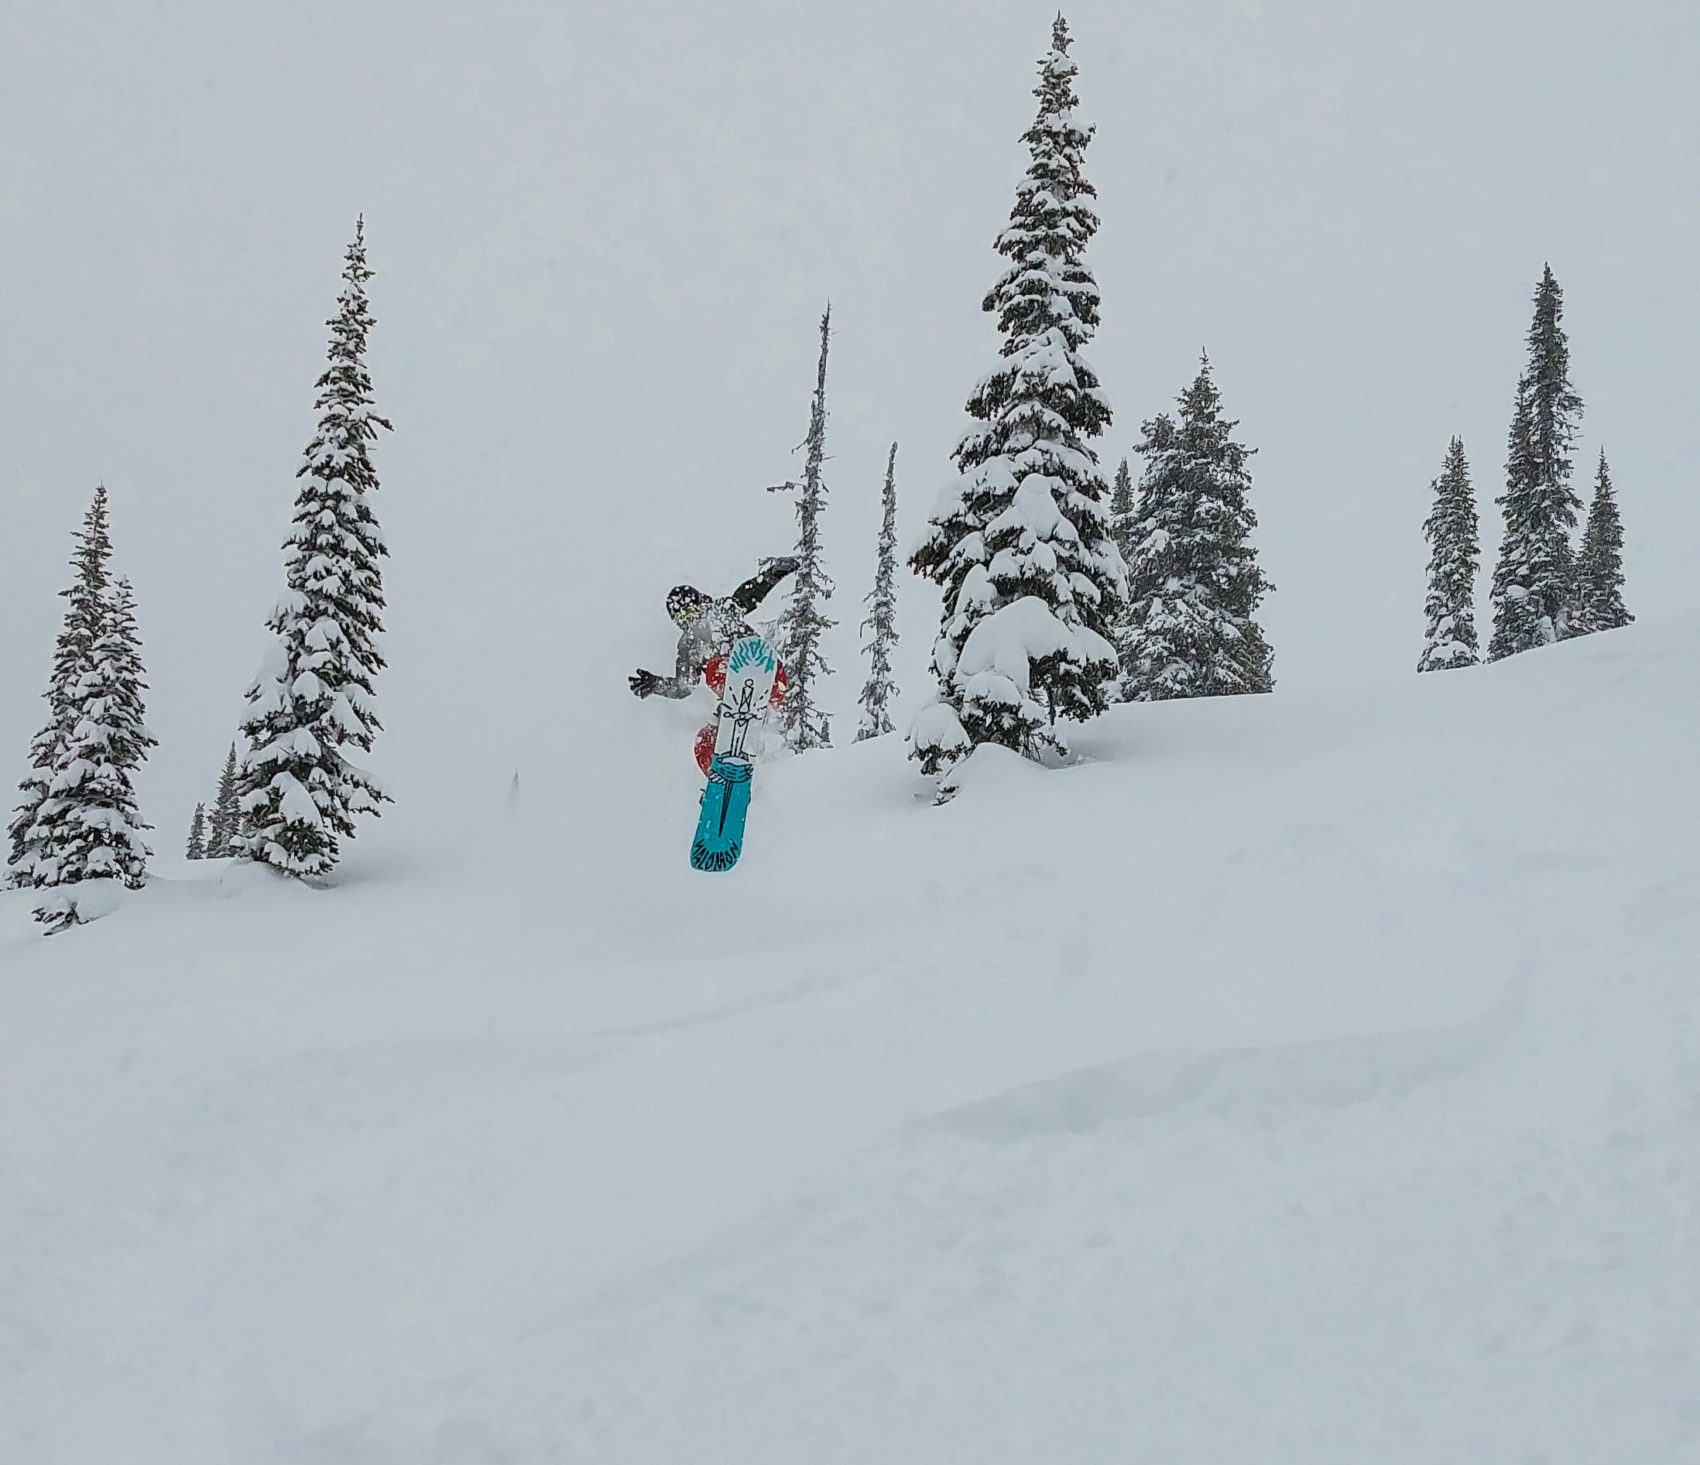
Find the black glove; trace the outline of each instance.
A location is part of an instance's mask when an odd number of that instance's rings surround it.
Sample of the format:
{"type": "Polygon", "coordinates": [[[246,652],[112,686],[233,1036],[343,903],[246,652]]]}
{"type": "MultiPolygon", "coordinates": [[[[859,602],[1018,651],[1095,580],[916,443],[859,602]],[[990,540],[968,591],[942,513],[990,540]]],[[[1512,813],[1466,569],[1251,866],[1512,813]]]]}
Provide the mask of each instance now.
{"type": "Polygon", "coordinates": [[[795,556],[784,556],[769,560],[769,567],[785,575],[793,573],[801,567],[801,561],[795,556]]]}
{"type": "Polygon", "coordinates": [[[640,698],[645,698],[653,694],[663,682],[663,678],[650,671],[639,669],[632,674],[628,681],[631,692],[640,698]]]}

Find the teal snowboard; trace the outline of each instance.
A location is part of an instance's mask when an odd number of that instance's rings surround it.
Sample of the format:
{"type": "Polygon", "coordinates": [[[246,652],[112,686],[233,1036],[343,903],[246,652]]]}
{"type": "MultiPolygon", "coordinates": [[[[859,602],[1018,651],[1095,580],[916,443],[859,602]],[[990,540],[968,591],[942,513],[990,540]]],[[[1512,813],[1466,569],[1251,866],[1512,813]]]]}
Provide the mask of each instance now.
{"type": "Polygon", "coordinates": [[[716,743],[691,851],[692,868],[709,872],[723,872],[735,867],[742,851],[753,769],[751,738],[765,720],[779,664],[773,648],[760,636],[750,636],[735,642],[728,656],[725,686],[716,713],[716,743]]]}

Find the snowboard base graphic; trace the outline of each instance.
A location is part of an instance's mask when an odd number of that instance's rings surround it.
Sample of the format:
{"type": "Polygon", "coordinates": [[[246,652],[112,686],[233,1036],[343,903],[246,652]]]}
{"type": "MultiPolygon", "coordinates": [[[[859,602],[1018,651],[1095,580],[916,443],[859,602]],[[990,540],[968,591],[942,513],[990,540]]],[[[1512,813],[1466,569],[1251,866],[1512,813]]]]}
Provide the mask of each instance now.
{"type": "Polygon", "coordinates": [[[750,739],[765,719],[778,667],[777,655],[763,638],[751,635],[735,643],[728,655],[725,685],[718,708],[715,746],[691,850],[691,867],[708,873],[731,870],[741,855],[753,773],[750,739]]]}
{"type": "Polygon", "coordinates": [[[705,872],[725,872],[736,864],[741,852],[750,794],[750,784],[753,765],[749,758],[734,756],[715,756],[703,795],[697,830],[691,849],[691,867],[705,872]]]}

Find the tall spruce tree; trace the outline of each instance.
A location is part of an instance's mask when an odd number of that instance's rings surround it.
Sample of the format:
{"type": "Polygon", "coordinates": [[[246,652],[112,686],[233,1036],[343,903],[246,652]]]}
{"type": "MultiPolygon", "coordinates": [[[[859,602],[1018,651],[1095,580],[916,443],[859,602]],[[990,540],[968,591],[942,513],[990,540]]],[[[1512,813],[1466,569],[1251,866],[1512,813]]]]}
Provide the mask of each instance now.
{"type": "Polygon", "coordinates": [[[896,511],[895,462],[898,445],[892,442],[882,493],[883,516],[877,544],[877,565],[874,587],[866,599],[871,611],[859,628],[870,633],[866,648],[869,658],[869,675],[861,694],[862,719],[855,741],[881,736],[894,731],[889,709],[896,692],[892,670],[892,654],[897,643],[896,610],[896,511]]]}
{"type": "Polygon", "coordinates": [[[206,812],[204,804],[196,803],[186,846],[186,859],[193,861],[203,860],[208,857],[206,841],[206,812]]]}
{"type": "Polygon", "coordinates": [[[1492,587],[1494,626],[1489,648],[1490,662],[1560,640],[1570,634],[1569,619],[1575,591],[1570,535],[1581,503],[1573,488],[1571,452],[1582,412],[1582,402],[1569,381],[1569,346],[1562,324],[1563,294],[1548,264],[1534,294],[1534,316],[1527,335],[1528,363],[1518,385],[1509,435],[1505,493],[1496,500],[1503,510],[1505,529],[1492,587]]]}
{"type": "Polygon", "coordinates": [[[837,623],[827,618],[825,607],[835,589],[821,559],[820,527],[827,491],[823,473],[826,420],[826,385],[830,330],[830,304],[821,318],[817,382],[811,405],[809,428],[805,443],[805,471],[802,483],[780,486],[799,491],[796,510],[799,534],[796,556],[799,566],[781,618],[779,654],[788,676],[787,690],[779,710],[779,724],[789,746],[800,751],[830,745],[829,723],[818,702],[821,682],[831,673],[819,646],[823,633],[837,623]]]}
{"type": "Polygon", "coordinates": [[[928,773],[945,774],[940,797],[951,792],[950,769],[978,744],[996,743],[1031,756],[1062,747],[1058,719],[1085,719],[1103,710],[1117,655],[1110,640],[1126,594],[1125,567],[1110,532],[1107,486],[1090,444],[1110,423],[1111,412],[1095,372],[1082,354],[1099,324],[1099,291],[1083,257],[1098,224],[1082,163],[1092,131],[1078,124],[1069,31],[1060,13],[1053,24],[1051,47],[1039,63],[1037,119],[1024,135],[1030,160],[996,250],[1009,264],[981,305],[996,316],[1002,339],[999,364],[977,385],[966,406],[974,422],[953,452],[959,476],[944,492],[911,565],[943,590],[943,614],[931,661],[940,686],[937,703],[923,710],[910,733],[911,753],[928,773]]]}
{"type": "Polygon", "coordinates": [[[229,746],[226,762],[220,776],[215,799],[208,824],[207,858],[225,858],[235,853],[235,842],[241,826],[240,810],[238,806],[238,765],[235,744],[229,746]]]}
{"type": "Polygon", "coordinates": [[[1180,395],[1178,419],[1163,414],[1145,424],[1138,451],[1146,461],[1133,535],[1128,617],[1121,641],[1122,696],[1130,701],[1263,693],[1273,690],[1273,655],[1256,616],[1261,600],[1273,588],[1259,566],[1251,535],[1257,519],[1248,502],[1250,449],[1233,439],[1236,422],[1222,417],[1220,396],[1205,356],[1193,383],[1180,395]]]}
{"type": "Polygon", "coordinates": [[[251,708],[242,729],[247,750],[237,775],[242,828],[229,834],[242,854],[294,877],[324,876],[336,865],[342,840],[354,836],[356,815],[377,813],[385,796],[372,776],[345,756],[344,749],[370,750],[381,724],[375,712],[373,680],[385,664],[376,647],[384,602],[379,561],[387,553],[371,503],[379,485],[369,446],[390,423],[376,412],[364,353],[373,323],[365,287],[373,272],[367,266],[362,218],[346,254],[342,289],[331,329],[327,368],[316,382],[318,425],[301,465],[292,532],[286,542],[286,589],[266,625],[276,639],[267,662],[246,695],[251,708]]]}
{"type": "Polygon", "coordinates": [[[71,587],[61,593],[69,602],[55,648],[48,687],[43,695],[49,706],[48,719],[31,743],[29,772],[19,786],[22,797],[7,828],[11,843],[7,882],[17,889],[43,886],[52,870],[45,829],[39,822],[75,723],[73,712],[76,691],[92,667],[95,641],[103,629],[110,543],[108,493],[102,484],[96,490],[80,530],[73,534],[75,548],[71,563],[76,576],[71,587]]]}
{"type": "Polygon", "coordinates": [[[136,889],[145,881],[147,850],[130,775],[154,743],[143,722],[143,680],[133,612],[134,602],[126,581],[112,586],[107,574],[111,550],[107,495],[101,487],[77,536],[76,581],[66,594],[72,604],[66,621],[83,662],[81,672],[65,690],[65,735],[30,837],[39,850],[31,884],[56,893],[43,898],[34,915],[53,932],[82,921],[83,882],[115,880],[136,889]]]}
{"type": "Polygon", "coordinates": [[[1607,460],[1602,449],[1599,460],[1595,489],[1584,531],[1576,573],[1578,601],[1574,633],[1578,635],[1625,627],[1635,620],[1623,601],[1622,526],[1607,460]]]}
{"type": "Polygon", "coordinates": [[[1478,517],[1463,444],[1456,435],[1451,439],[1442,472],[1432,483],[1433,506],[1422,530],[1431,547],[1425,608],[1426,632],[1417,670],[1423,672],[1474,666],[1480,659],[1474,616],[1474,586],[1479,564],[1478,517]]]}

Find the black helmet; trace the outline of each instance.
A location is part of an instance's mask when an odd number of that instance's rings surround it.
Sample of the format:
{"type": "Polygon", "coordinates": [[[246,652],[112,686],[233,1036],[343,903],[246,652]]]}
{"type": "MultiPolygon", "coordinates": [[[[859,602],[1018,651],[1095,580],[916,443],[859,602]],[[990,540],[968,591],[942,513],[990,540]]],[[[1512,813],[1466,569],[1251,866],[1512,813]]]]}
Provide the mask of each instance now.
{"type": "Polygon", "coordinates": [[[688,585],[677,585],[667,593],[665,604],[669,617],[682,628],[688,625],[711,603],[711,597],[695,587],[688,585]]]}

